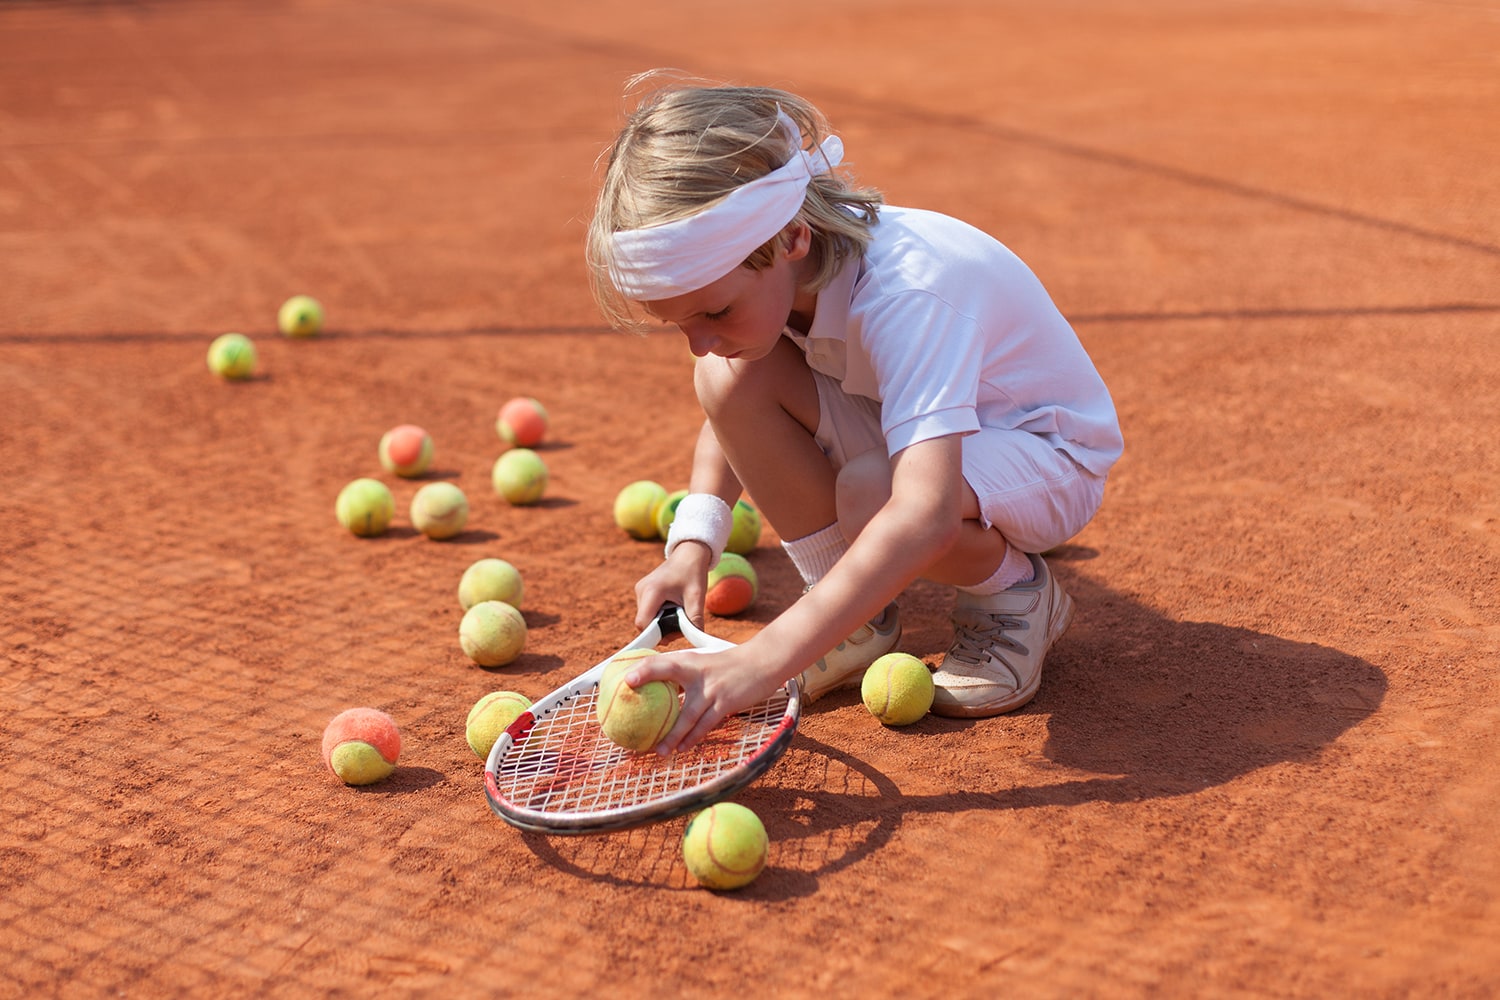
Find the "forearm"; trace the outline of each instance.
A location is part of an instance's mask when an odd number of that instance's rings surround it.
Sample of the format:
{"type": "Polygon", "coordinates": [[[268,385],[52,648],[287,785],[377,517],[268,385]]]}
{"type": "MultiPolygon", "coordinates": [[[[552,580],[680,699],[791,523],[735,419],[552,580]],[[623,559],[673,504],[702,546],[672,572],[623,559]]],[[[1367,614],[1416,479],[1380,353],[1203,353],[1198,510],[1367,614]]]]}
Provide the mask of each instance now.
{"type": "Polygon", "coordinates": [[[689,488],[693,493],[709,493],[720,497],[732,506],[741,495],[743,487],[724,454],[710,424],[705,421],[698,437],[694,452],[689,488]]]}

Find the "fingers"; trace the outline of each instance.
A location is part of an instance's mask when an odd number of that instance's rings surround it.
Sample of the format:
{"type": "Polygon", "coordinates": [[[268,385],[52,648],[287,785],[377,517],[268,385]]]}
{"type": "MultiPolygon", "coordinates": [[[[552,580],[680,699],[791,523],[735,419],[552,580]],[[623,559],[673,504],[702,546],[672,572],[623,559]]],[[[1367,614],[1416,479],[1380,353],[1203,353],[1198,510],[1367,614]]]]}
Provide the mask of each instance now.
{"type": "Polygon", "coordinates": [[[681,659],[667,654],[643,658],[623,678],[633,689],[654,680],[674,682],[684,693],[683,706],[676,723],[663,738],[656,751],[663,756],[691,748],[713,730],[728,713],[704,693],[702,655],[686,654],[681,659]]]}

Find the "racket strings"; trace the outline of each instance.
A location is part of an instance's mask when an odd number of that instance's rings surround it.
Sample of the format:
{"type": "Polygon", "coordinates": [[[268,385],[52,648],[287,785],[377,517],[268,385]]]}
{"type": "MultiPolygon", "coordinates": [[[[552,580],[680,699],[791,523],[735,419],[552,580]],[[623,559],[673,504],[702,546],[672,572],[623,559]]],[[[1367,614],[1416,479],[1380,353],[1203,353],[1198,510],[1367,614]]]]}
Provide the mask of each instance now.
{"type": "Polygon", "coordinates": [[[533,728],[498,761],[494,773],[495,791],[504,799],[525,810],[549,814],[586,814],[613,811],[668,800],[739,770],[758,755],[781,730],[788,706],[788,695],[784,689],[754,708],[729,718],[693,748],[668,757],[625,750],[605,737],[596,720],[597,686],[567,696],[537,718],[533,728]]]}

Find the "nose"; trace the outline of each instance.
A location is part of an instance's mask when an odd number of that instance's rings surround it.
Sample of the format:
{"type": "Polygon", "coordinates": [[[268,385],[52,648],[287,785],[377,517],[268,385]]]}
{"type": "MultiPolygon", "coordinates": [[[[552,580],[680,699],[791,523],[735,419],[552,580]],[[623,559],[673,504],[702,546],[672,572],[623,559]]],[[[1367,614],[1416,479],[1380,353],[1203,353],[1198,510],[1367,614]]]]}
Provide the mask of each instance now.
{"type": "Polygon", "coordinates": [[[713,348],[719,343],[718,338],[711,333],[699,327],[694,326],[682,329],[688,340],[691,353],[696,357],[703,357],[711,353],[713,348]]]}

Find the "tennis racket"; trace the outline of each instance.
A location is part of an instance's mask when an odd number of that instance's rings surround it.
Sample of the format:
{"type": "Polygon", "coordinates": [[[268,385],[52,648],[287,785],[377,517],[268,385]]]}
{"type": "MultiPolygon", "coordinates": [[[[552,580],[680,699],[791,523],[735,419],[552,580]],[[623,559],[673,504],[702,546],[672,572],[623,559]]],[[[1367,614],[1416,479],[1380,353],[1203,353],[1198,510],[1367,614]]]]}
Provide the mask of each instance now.
{"type": "MultiPolygon", "coordinates": [[[[800,714],[800,695],[795,678],[762,703],[728,718],[694,747],[664,758],[653,752],[631,752],[605,737],[596,719],[598,681],[612,656],[536,702],[499,737],[485,763],[485,789],[491,808],[502,818],[518,828],[549,834],[581,834],[618,830],[675,817],[724,799],[758,778],[784,753],[794,734],[800,714]]],[[[735,644],[699,631],[677,605],[668,604],[639,636],[618,651],[656,647],[679,636],[691,643],[690,652],[712,652],[731,648],[735,644]]]]}

